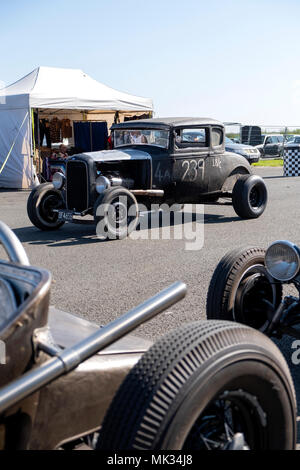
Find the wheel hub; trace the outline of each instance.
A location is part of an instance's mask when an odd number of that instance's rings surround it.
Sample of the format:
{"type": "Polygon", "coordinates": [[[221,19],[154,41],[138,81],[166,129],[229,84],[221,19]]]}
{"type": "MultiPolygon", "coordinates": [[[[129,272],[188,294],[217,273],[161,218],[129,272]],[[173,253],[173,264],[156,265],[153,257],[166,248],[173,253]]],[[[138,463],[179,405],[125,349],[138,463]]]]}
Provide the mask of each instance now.
{"type": "Polygon", "coordinates": [[[117,201],[119,202],[114,202],[112,205],[111,216],[111,220],[116,223],[121,224],[127,223],[127,219],[128,215],[127,206],[121,202],[117,201]]]}
{"type": "Polygon", "coordinates": [[[253,187],[250,192],[249,199],[250,203],[253,208],[258,208],[261,204],[261,198],[260,191],[255,187],[253,187]]]}
{"type": "Polygon", "coordinates": [[[246,270],[239,282],[235,292],[234,300],[233,313],[235,320],[253,327],[259,329],[263,328],[271,313],[275,311],[276,305],[276,290],[274,281],[270,276],[263,265],[255,265],[246,270]]]}

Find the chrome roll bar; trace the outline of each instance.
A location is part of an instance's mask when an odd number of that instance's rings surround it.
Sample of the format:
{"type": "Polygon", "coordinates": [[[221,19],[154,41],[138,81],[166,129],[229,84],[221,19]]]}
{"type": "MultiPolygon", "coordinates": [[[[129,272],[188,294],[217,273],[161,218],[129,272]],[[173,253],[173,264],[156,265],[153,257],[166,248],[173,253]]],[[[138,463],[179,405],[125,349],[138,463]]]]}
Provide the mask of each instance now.
{"type": "Polygon", "coordinates": [[[11,262],[16,263],[23,265],[30,265],[29,260],[25,251],[21,243],[17,237],[11,229],[4,223],[0,220],[0,244],[2,244],[11,262]]]}

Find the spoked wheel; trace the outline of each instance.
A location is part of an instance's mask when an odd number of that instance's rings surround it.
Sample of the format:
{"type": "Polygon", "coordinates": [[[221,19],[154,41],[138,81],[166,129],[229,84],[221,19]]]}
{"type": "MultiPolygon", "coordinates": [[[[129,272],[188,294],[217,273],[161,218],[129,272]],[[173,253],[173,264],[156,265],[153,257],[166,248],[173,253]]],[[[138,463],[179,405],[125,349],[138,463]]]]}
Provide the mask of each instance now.
{"type": "Polygon", "coordinates": [[[189,434],[184,444],[183,449],[187,451],[190,450],[250,450],[248,442],[255,446],[255,440],[256,432],[259,432],[259,426],[263,426],[264,422],[261,418],[263,411],[255,401],[255,397],[246,393],[243,390],[233,391],[228,390],[224,392],[206,408],[202,414],[197,420],[189,434]]]}
{"type": "Polygon", "coordinates": [[[135,196],[125,188],[119,187],[107,189],[104,194],[100,196],[95,203],[94,210],[94,218],[97,225],[97,233],[99,237],[103,236],[112,239],[122,239],[128,236],[136,227],[138,222],[139,212],[138,205],[135,196]]]}
{"type": "Polygon", "coordinates": [[[200,321],[185,325],[162,338],[147,351],[126,377],[113,400],[102,425],[97,448],[103,450],[186,450],[269,449],[283,449],[294,448],[296,435],[296,408],[293,384],[286,362],[278,349],[270,339],[258,331],[241,324],[219,321],[200,321]]]}
{"type": "Polygon", "coordinates": [[[55,230],[62,226],[65,222],[58,219],[58,213],[53,211],[53,209],[59,209],[65,207],[63,197],[60,191],[55,189],[52,183],[44,183],[33,189],[28,199],[27,208],[28,217],[35,226],[42,230],[55,230]]]}
{"type": "Polygon", "coordinates": [[[265,250],[258,248],[253,247],[249,248],[234,250],[223,257],[217,266],[212,277],[209,288],[207,298],[207,319],[223,319],[235,321],[251,326],[256,329],[265,330],[275,311],[281,301],[282,295],[282,288],[281,284],[275,281],[266,270],[264,263],[264,258],[265,250]]]}

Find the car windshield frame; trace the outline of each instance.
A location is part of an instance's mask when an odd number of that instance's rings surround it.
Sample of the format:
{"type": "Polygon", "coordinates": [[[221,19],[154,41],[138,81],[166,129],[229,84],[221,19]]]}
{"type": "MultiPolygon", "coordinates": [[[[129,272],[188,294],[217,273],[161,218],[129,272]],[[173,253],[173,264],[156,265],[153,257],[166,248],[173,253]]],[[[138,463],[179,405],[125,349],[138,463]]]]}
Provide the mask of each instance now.
{"type": "Polygon", "coordinates": [[[166,150],[169,148],[170,140],[170,130],[158,128],[142,128],[144,127],[136,128],[123,128],[121,127],[113,130],[113,136],[114,148],[120,148],[125,146],[140,145],[146,145],[148,146],[162,148],[166,150]],[[117,133],[123,133],[122,142],[120,142],[121,136],[117,133]],[[155,135],[156,133],[160,133],[160,135],[155,135]]]}

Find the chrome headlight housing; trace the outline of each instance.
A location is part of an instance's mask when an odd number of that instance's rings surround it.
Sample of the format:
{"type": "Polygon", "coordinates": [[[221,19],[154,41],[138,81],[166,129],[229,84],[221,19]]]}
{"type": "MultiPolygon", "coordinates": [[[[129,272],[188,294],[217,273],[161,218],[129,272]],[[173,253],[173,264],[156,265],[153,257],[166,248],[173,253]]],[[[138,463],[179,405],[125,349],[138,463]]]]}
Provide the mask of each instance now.
{"type": "Polygon", "coordinates": [[[102,175],[101,175],[97,177],[96,182],[96,191],[100,194],[102,194],[105,190],[111,186],[110,180],[106,177],[102,175]]]}
{"type": "Polygon", "coordinates": [[[56,172],[55,174],[54,172],[52,179],[52,183],[55,189],[59,190],[63,187],[65,182],[65,178],[64,174],[60,172],[56,172]]]}
{"type": "Polygon", "coordinates": [[[278,280],[282,282],[292,280],[296,276],[300,269],[300,255],[299,248],[294,244],[288,241],[279,240],[270,245],[265,254],[265,265],[268,271],[274,279],[278,280]]]}

